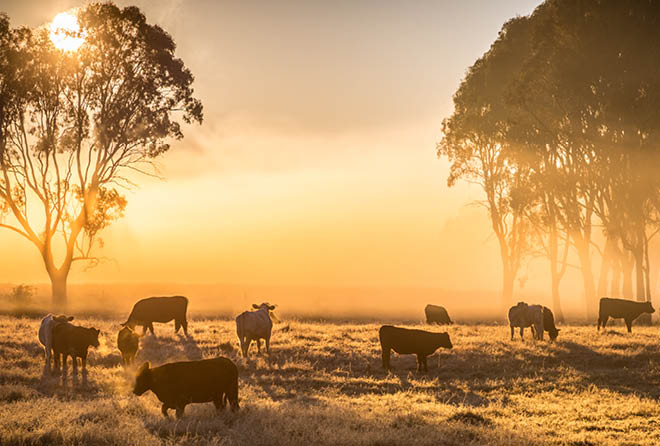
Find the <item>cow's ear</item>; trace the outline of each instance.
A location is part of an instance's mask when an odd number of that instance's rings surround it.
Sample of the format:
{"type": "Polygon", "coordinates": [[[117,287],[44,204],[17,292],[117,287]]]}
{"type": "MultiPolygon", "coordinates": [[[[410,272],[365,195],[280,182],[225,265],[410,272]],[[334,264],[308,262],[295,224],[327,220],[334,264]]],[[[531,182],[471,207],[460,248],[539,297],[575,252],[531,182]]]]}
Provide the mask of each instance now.
{"type": "Polygon", "coordinates": [[[276,305],[269,305],[269,307],[268,307],[271,311],[275,309],[276,307],[276,305]]]}
{"type": "Polygon", "coordinates": [[[557,329],[557,331],[556,329],[557,333],[561,331],[561,329],[557,329]]]}
{"type": "Polygon", "coordinates": [[[69,321],[72,321],[74,318],[74,316],[71,316],[67,317],[68,322],[69,321]]]}
{"type": "Polygon", "coordinates": [[[260,308],[259,305],[255,304],[252,304],[252,307],[256,309],[259,309],[260,308]]]}

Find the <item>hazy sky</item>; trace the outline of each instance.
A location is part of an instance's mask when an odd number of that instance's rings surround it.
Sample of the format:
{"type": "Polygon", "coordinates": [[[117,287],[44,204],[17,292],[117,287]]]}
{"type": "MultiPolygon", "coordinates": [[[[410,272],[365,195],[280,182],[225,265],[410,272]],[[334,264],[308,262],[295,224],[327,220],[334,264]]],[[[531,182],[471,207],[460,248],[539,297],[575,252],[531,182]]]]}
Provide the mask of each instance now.
{"type": "MultiPolygon", "coordinates": [[[[488,49],[505,21],[517,15],[528,15],[539,2],[535,0],[425,1],[136,1],[118,1],[119,5],[137,4],[153,22],[170,32],[178,46],[177,52],[196,76],[195,89],[205,108],[205,124],[184,130],[186,135],[161,161],[167,182],[145,179],[139,189],[130,192],[126,217],[106,232],[103,255],[116,259],[88,273],[76,268],[69,280],[73,282],[175,281],[265,284],[423,286],[451,289],[499,289],[501,270],[497,250],[482,209],[464,206],[480,194],[464,185],[447,189],[447,161],[436,159],[435,144],[441,137],[441,120],[452,112],[451,98],[467,68],[488,49]]],[[[35,247],[5,230],[0,232],[4,261],[0,260],[0,282],[47,282],[47,278],[35,247]]],[[[52,19],[56,13],[82,4],[75,1],[0,1],[0,9],[8,12],[13,24],[36,26],[52,19]]]]}

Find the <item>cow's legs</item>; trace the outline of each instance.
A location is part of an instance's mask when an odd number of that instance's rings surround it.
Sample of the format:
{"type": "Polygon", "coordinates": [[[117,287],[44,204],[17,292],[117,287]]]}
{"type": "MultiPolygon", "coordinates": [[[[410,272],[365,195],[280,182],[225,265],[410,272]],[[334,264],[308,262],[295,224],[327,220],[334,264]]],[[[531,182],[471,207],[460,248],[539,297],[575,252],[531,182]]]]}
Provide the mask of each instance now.
{"type": "Polygon", "coordinates": [[[183,328],[184,332],[185,335],[188,336],[187,325],[187,320],[185,319],[183,319],[180,323],[183,328]]]}
{"type": "Polygon", "coordinates": [[[155,335],[154,329],[153,325],[153,322],[149,322],[148,325],[149,330],[154,337],[155,335]]]}
{"type": "Polygon", "coordinates": [[[626,323],[628,333],[630,333],[632,332],[631,328],[632,326],[632,322],[634,322],[630,319],[625,319],[625,325],[626,323]]]}
{"type": "Polygon", "coordinates": [[[53,360],[54,364],[53,363],[54,368],[53,372],[57,374],[59,374],[60,370],[60,353],[58,352],[54,352],[53,360]]]}
{"type": "Polygon", "coordinates": [[[72,359],[72,372],[74,376],[77,376],[78,372],[78,361],[76,356],[75,355],[71,355],[72,359]]]}
{"type": "Polygon", "coordinates": [[[147,324],[143,324],[142,326],[143,328],[142,335],[144,336],[146,334],[147,330],[147,324]]]}
{"type": "Polygon", "coordinates": [[[417,358],[418,368],[418,372],[421,372],[423,367],[425,372],[428,372],[427,361],[427,356],[418,353],[417,358]]]}
{"type": "Polygon", "coordinates": [[[62,375],[65,376],[67,375],[67,365],[68,357],[67,353],[62,353],[62,375]]]}
{"type": "Polygon", "coordinates": [[[270,355],[270,336],[267,336],[265,339],[265,344],[267,353],[270,355]]]}
{"type": "Polygon", "coordinates": [[[256,340],[258,350],[258,354],[261,354],[260,347],[261,349],[261,340],[262,339],[258,338],[256,340]]]}
{"type": "Polygon", "coordinates": [[[178,332],[181,327],[180,323],[178,319],[175,319],[175,333],[179,333],[178,332]]]}
{"type": "Polygon", "coordinates": [[[511,339],[513,342],[514,338],[514,327],[512,326],[510,326],[511,335],[511,339]]]}
{"type": "Polygon", "coordinates": [[[520,328],[520,332],[521,340],[524,339],[524,327],[521,326],[520,328]]]}
{"type": "Polygon", "coordinates": [[[609,318],[609,316],[604,316],[602,319],[602,327],[605,331],[605,328],[609,318]]]}
{"type": "Polygon", "coordinates": [[[224,410],[226,406],[226,399],[222,393],[217,400],[216,398],[213,402],[216,409],[219,412],[224,410]]]}
{"type": "Polygon", "coordinates": [[[82,358],[81,359],[82,373],[83,375],[87,374],[86,361],[86,357],[84,357],[82,358]]]}
{"type": "Polygon", "coordinates": [[[161,408],[161,411],[164,416],[164,417],[168,417],[168,407],[164,402],[161,408]]]}
{"type": "Polygon", "coordinates": [[[390,365],[390,361],[391,349],[388,347],[382,346],[382,358],[383,368],[387,370],[391,369],[390,365]]]}

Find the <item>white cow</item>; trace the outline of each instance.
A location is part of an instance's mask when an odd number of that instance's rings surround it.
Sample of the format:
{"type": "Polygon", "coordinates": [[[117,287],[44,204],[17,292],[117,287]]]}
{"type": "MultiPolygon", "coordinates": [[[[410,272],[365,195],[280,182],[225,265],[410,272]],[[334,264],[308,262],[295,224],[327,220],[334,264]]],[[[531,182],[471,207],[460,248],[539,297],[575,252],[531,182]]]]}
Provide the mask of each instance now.
{"type": "Polygon", "coordinates": [[[508,315],[511,333],[511,340],[514,340],[514,327],[520,327],[520,331],[521,339],[523,339],[524,328],[532,326],[533,338],[543,339],[544,324],[543,321],[543,307],[540,305],[529,305],[523,302],[519,302],[517,305],[510,308],[508,315]]]}
{"type": "Polygon", "coordinates": [[[237,334],[241,345],[241,349],[244,357],[248,358],[248,352],[250,345],[254,339],[257,343],[258,351],[260,354],[260,349],[261,339],[265,339],[266,350],[270,355],[270,348],[269,346],[273,323],[271,319],[271,311],[275,309],[275,305],[271,305],[267,303],[262,303],[262,305],[252,304],[256,311],[245,311],[236,317],[236,324],[237,334]]]}
{"type": "Polygon", "coordinates": [[[38,334],[39,340],[44,347],[45,351],[45,363],[44,370],[49,373],[50,369],[52,353],[53,330],[55,326],[63,323],[67,323],[75,318],[72,316],[67,317],[63,315],[56,316],[49,314],[42,319],[38,334]]]}

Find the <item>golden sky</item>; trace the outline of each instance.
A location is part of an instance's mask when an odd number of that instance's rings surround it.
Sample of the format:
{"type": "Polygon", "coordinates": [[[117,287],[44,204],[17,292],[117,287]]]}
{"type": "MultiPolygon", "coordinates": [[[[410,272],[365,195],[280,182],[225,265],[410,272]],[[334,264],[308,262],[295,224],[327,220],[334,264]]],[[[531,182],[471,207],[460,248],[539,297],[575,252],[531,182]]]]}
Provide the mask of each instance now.
{"type": "MultiPolygon", "coordinates": [[[[106,231],[103,255],[115,259],[89,272],[73,270],[69,282],[145,282],[236,283],[271,285],[436,287],[446,289],[499,289],[501,272],[498,251],[483,210],[465,205],[479,196],[479,191],[464,185],[447,188],[448,162],[436,159],[435,144],[441,137],[441,120],[452,112],[451,98],[467,68],[486,51],[507,19],[532,12],[538,0],[420,1],[316,1],[250,2],[134,0],[119,5],[137,4],[152,23],[157,23],[173,35],[178,53],[196,76],[195,90],[205,107],[204,125],[184,129],[185,138],[160,160],[167,182],[144,178],[139,189],[130,192],[125,218],[106,231]]],[[[0,231],[0,282],[48,282],[35,247],[7,231],[0,231]]],[[[0,1],[14,25],[36,26],[51,20],[59,12],[82,4],[75,1],[0,1]]]]}

